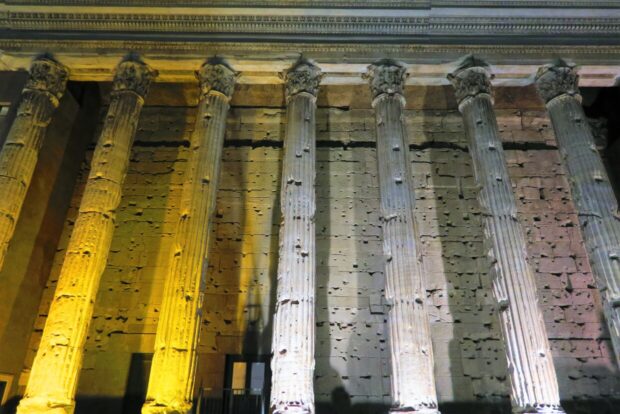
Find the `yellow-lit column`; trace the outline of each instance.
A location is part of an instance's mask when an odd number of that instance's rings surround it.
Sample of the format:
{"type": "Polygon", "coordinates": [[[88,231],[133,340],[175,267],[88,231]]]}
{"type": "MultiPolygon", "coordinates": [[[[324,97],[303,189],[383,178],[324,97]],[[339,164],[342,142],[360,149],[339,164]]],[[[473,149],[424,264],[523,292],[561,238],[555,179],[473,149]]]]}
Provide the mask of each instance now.
{"type": "Polygon", "coordinates": [[[18,108],[16,117],[12,125],[0,155],[0,271],[3,266],[6,253],[37,163],[38,155],[42,145],[46,130],[65,90],[68,77],[68,70],[59,63],[47,58],[41,58],[34,61],[31,67],[29,78],[22,92],[22,97],[18,108]]]}
{"type": "Polygon", "coordinates": [[[81,367],[85,341],[101,276],[104,271],[115,226],[115,216],[121,197],[121,191],[129,161],[130,151],[144,99],[151,81],[156,73],[145,64],[137,61],[124,61],[117,67],[109,109],[92,159],[90,172],[55,292],[41,340],[28,381],[25,395],[18,408],[18,414],[46,413],[63,414],[73,412],[75,392],[81,367]]]}
{"type": "Polygon", "coordinates": [[[320,69],[311,63],[301,60],[286,74],[287,118],[280,201],[282,217],[281,221],[276,306],[273,329],[271,410],[273,414],[311,414],[315,412],[313,385],[315,337],[315,282],[316,278],[315,255],[315,221],[316,199],[315,193],[316,157],[316,128],[315,124],[316,101],[321,75],[320,69]]]}
{"type": "Polygon", "coordinates": [[[157,331],[154,356],[149,381],[146,402],[142,409],[143,414],[165,413],[170,414],[190,413],[191,409],[196,365],[196,353],[203,300],[212,218],[214,214],[229,101],[233,92],[237,74],[228,66],[220,62],[207,62],[197,74],[200,82],[201,95],[191,147],[191,154],[184,181],[178,222],[169,270],[165,283],[163,301],[157,331]]]}

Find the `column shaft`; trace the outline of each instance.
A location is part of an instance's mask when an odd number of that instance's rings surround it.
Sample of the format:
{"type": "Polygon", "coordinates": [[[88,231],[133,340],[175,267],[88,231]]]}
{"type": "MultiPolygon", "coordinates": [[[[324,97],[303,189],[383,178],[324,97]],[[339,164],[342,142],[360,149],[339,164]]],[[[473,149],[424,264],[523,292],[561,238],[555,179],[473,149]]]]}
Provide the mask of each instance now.
{"type": "Polygon", "coordinates": [[[319,68],[302,61],[287,74],[287,89],[288,103],[281,190],[281,219],[276,308],[274,319],[273,340],[271,407],[273,413],[314,413],[313,375],[314,371],[315,327],[315,174],[315,146],[316,134],[315,127],[316,95],[320,78],[319,68]]]}
{"type": "Polygon", "coordinates": [[[235,72],[223,64],[205,64],[198,73],[203,92],[200,100],[194,133],[192,138],[188,168],[185,173],[179,216],[168,273],[165,284],[163,301],[158,325],[153,362],[150,375],[146,402],[142,410],[143,414],[162,413],[191,413],[196,364],[196,354],[202,311],[212,220],[214,216],[227,114],[236,76],[235,72]]]}
{"type": "Polygon", "coordinates": [[[39,59],[34,61],[30,72],[30,76],[22,93],[16,116],[0,154],[0,219],[0,270],[2,269],[7,250],[11,239],[34,172],[47,127],[65,89],[68,76],[67,69],[58,63],[48,59],[39,59]]]}
{"type": "Polygon", "coordinates": [[[545,66],[539,72],[537,78],[539,92],[546,103],[559,147],[562,160],[567,171],[573,200],[577,209],[581,229],[589,259],[598,288],[600,290],[605,314],[617,362],[620,363],[620,216],[618,212],[618,203],[601,157],[597,150],[588,122],[581,105],[578,87],[578,76],[572,67],[567,66],[545,66]]]}
{"type": "Polygon", "coordinates": [[[511,388],[511,398],[514,412],[564,412],[559,404],[559,394],[557,380],[541,310],[539,309],[533,272],[528,262],[526,240],[517,216],[517,209],[491,98],[490,73],[483,67],[474,66],[461,69],[451,76],[469,140],[469,148],[473,161],[476,181],[479,187],[478,199],[483,217],[484,241],[488,259],[494,297],[497,302],[502,332],[505,342],[511,388]]]}
{"type": "Polygon", "coordinates": [[[388,313],[393,411],[404,412],[437,412],[437,398],[435,386],[433,354],[429,322],[426,306],[426,297],[414,220],[415,196],[412,189],[411,174],[407,155],[408,149],[403,110],[405,101],[402,92],[405,79],[405,68],[394,63],[370,66],[371,86],[373,90],[377,137],[377,153],[383,234],[383,251],[385,258],[385,296],[389,309],[388,313]]]}
{"type": "Polygon", "coordinates": [[[19,414],[38,413],[73,413],[74,398],[82,362],[85,343],[100,279],[105,267],[114,230],[116,210],[120,202],[122,186],[129,160],[130,150],[147,86],[153,75],[144,64],[133,62],[122,62],[117,70],[115,85],[107,115],[94,154],[89,175],[60,275],[41,340],[29,378],[25,395],[18,408],[19,414]]]}

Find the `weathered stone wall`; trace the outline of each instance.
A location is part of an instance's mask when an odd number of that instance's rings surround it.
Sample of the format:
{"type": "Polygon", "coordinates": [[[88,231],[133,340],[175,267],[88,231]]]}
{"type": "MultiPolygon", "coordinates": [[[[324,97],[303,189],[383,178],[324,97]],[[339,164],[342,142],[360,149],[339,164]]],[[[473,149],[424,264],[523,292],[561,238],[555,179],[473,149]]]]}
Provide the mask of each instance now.
{"type": "MultiPolygon", "coordinates": [[[[389,378],[384,305],[382,300],[383,278],[373,111],[319,108],[317,115],[317,328],[315,393],[319,412],[384,412],[389,402],[389,378]]],[[[505,359],[482,246],[482,232],[472,170],[460,115],[455,111],[407,111],[407,120],[417,204],[416,210],[430,306],[438,392],[446,413],[454,403],[507,403],[508,390],[505,359]]],[[[97,300],[78,392],[78,412],[101,413],[122,412],[133,353],[151,353],[184,170],[188,155],[187,140],[193,126],[194,108],[146,107],[141,117],[110,256],[97,300]]],[[[201,337],[197,385],[216,390],[223,386],[226,354],[269,354],[278,246],[280,171],[285,117],[283,109],[233,108],[229,117],[215,227],[216,237],[211,253],[201,337]]],[[[549,122],[544,111],[499,109],[497,114],[522,219],[527,232],[528,245],[559,377],[562,400],[620,398],[620,380],[603,322],[600,301],[585,255],[575,213],[549,122]]],[[[25,381],[45,319],[87,171],[82,172],[41,307],[20,385],[25,381]]],[[[145,384],[132,384],[130,389],[138,394],[145,384]]]]}

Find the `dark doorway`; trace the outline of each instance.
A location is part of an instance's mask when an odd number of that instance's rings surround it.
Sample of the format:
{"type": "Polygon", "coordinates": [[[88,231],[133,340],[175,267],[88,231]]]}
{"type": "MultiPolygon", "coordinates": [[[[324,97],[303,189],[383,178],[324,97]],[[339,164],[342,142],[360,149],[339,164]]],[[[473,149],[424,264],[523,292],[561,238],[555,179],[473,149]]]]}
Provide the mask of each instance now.
{"type": "Polygon", "coordinates": [[[203,407],[206,414],[267,414],[269,410],[269,399],[271,379],[270,362],[270,355],[227,355],[226,362],[224,388],[222,392],[221,406],[216,407],[210,399],[201,398],[197,409],[197,413],[203,414],[203,407]]]}

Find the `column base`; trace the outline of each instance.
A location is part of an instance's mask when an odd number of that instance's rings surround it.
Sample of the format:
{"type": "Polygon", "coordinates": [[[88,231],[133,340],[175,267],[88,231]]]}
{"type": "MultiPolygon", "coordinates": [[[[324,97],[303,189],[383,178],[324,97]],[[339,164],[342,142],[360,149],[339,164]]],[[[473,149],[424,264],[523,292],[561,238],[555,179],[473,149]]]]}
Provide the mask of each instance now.
{"type": "Polygon", "coordinates": [[[75,402],[71,400],[68,401],[54,400],[48,397],[26,397],[21,400],[16,411],[17,414],[73,414],[75,407],[75,402]]]}
{"type": "Polygon", "coordinates": [[[167,404],[155,401],[151,401],[144,404],[141,411],[141,414],[190,414],[192,411],[192,405],[185,402],[176,403],[174,402],[167,404]]]}
{"type": "Polygon", "coordinates": [[[537,404],[524,407],[514,407],[512,411],[515,414],[565,414],[564,409],[560,405],[546,404],[537,404]]]}

